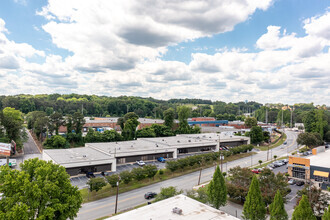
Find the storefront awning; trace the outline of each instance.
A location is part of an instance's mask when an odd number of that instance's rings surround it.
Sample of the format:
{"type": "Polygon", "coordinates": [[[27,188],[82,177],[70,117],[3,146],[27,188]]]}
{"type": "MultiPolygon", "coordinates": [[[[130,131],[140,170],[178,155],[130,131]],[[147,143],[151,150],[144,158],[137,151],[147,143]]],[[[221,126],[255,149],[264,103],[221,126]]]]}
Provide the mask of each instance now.
{"type": "Polygon", "coordinates": [[[325,177],[329,177],[329,172],[324,172],[315,170],[313,174],[315,177],[315,175],[318,176],[325,177]]]}

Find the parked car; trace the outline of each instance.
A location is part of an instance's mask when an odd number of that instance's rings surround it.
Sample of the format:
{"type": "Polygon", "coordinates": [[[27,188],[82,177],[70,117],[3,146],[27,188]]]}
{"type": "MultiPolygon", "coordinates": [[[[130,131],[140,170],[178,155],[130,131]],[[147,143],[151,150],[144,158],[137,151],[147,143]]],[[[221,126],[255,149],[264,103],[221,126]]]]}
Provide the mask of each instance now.
{"type": "Polygon", "coordinates": [[[330,145],[328,144],[326,145],[325,146],[326,149],[330,147],[330,145]]]}
{"type": "Polygon", "coordinates": [[[87,178],[95,178],[95,176],[93,172],[87,172],[86,175],[87,178]]]}
{"type": "Polygon", "coordinates": [[[269,170],[273,170],[273,167],[269,165],[268,164],[266,168],[271,169],[269,170]]]}
{"type": "Polygon", "coordinates": [[[282,144],[287,145],[287,141],[286,141],[282,144]]]}
{"type": "Polygon", "coordinates": [[[281,160],[284,164],[287,164],[288,163],[288,159],[285,159],[281,160]]]}
{"type": "Polygon", "coordinates": [[[146,163],[141,160],[137,160],[136,163],[140,166],[144,166],[145,164],[146,163]]]}
{"type": "Polygon", "coordinates": [[[288,182],[288,184],[293,185],[295,184],[295,180],[294,179],[290,179],[288,182]]]}
{"type": "Polygon", "coordinates": [[[258,168],[254,168],[256,169],[252,169],[252,172],[258,174],[262,172],[262,169],[258,168]]]}
{"type": "Polygon", "coordinates": [[[296,184],[298,186],[303,186],[305,184],[304,181],[297,181],[296,184]]]}
{"type": "Polygon", "coordinates": [[[305,156],[308,156],[309,155],[308,152],[303,152],[304,157],[305,156]]]}
{"type": "Polygon", "coordinates": [[[270,164],[266,167],[269,167],[273,169],[276,167],[274,164],[270,164]]]}
{"type": "Polygon", "coordinates": [[[162,157],[158,157],[157,160],[157,161],[165,163],[166,160],[162,157]]]}
{"type": "Polygon", "coordinates": [[[144,196],[145,199],[150,199],[154,198],[157,194],[158,193],[152,192],[147,192],[144,196]]]}

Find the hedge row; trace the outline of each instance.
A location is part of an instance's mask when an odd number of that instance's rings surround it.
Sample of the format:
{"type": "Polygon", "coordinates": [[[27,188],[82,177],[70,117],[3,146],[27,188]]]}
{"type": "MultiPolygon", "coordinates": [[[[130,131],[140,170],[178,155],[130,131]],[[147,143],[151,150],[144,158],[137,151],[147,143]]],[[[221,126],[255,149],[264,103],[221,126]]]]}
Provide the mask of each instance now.
{"type": "Polygon", "coordinates": [[[251,145],[243,145],[236,147],[234,147],[228,150],[224,151],[224,150],[217,152],[208,153],[204,154],[191,156],[176,160],[172,161],[167,161],[166,166],[166,168],[173,172],[179,169],[183,169],[182,170],[186,167],[190,166],[191,167],[197,164],[202,164],[206,163],[210,161],[218,161],[220,158],[220,154],[224,156],[225,158],[230,156],[233,155],[241,153],[245,153],[252,150],[253,149],[253,145],[249,144],[251,145]]]}

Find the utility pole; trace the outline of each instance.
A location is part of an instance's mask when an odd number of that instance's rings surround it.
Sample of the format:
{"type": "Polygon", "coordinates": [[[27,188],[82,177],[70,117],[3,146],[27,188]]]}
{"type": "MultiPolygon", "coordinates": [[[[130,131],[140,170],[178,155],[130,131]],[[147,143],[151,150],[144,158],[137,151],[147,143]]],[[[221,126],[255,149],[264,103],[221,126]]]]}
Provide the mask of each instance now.
{"type": "Polygon", "coordinates": [[[290,126],[292,129],[293,126],[292,125],[293,113],[294,107],[292,107],[291,112],[291,117],[290,126]]]}
{"type": "Polygon", "coordinates": [[[253,154],[251,154],[251,168],[252,166],[252,158],[253,154]]]}
{"type": "Polygon", "coordinates": [[[268,125],[268,108],[266,106],[266,125],[268,125]]]}
{"type": "Polygon", "coordinates": [[[223,161],[224,157],[221,152],[220,156],[221,170],[221,172],[223,172],[222,159],[223,161]]]}
{"type": "Polygon", "coordinates": [[[283,107],[282,109],[282,124],[281,125],[283,130],[283,107]]]}
{"type": "Polygon", "coordinates": [[[118,175],[117,188],[116,198],[115,209],[115,215],[117,212],[117,208],[118,200],[119,188],[119,184],[120,178],[118,175]]]}

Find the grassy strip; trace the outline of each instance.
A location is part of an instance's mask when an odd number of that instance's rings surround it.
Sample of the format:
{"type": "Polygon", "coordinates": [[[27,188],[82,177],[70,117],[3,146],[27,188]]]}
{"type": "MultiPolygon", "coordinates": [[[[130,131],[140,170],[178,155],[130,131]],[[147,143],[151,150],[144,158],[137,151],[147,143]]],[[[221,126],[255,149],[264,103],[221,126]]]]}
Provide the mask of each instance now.
{"type": "MultiPolygon", "coordinates": [[[[172,178],[188,174],[200,170],[201,166],[197,165],[197,164],[191,167],[186,167],[185,169],[173,172],[172,172],[164,168],[164,174],[160,175],[158,172],[153,179],[145,179],[141,181],[133,181],[128,184],[121,183],[119,187],[119,193],[122,193],[153,184],[172,178]]],[[[112,196],[116,194],[116,188],[112,188],[108,183],[107,185],[97,192],[91,192],[86,188],[80,190],[84,203],[89,202],[95,201],[100,199],[112,196]]],[[[223,162],[224,163],[236,160],[241,158],[248,157],[257,153],[253,152],[244,153],[233,155],[224,159],[223,162]]],[[[204,169],[210,167],[214,166],[214,162],[208,162],[203,167],[204,169]]]]}
{"type": "Polygon", "coordinates": [[[269,147],[267,146],[262,146],[258,147],[259,150],[264,151],[268,151],[266,150],[271,149],[279,146],[282,145],[287,138],[286,134],[284,132],[282,136],[278,141],[277,141],[273,144],[269,145],[269,147]]]}

